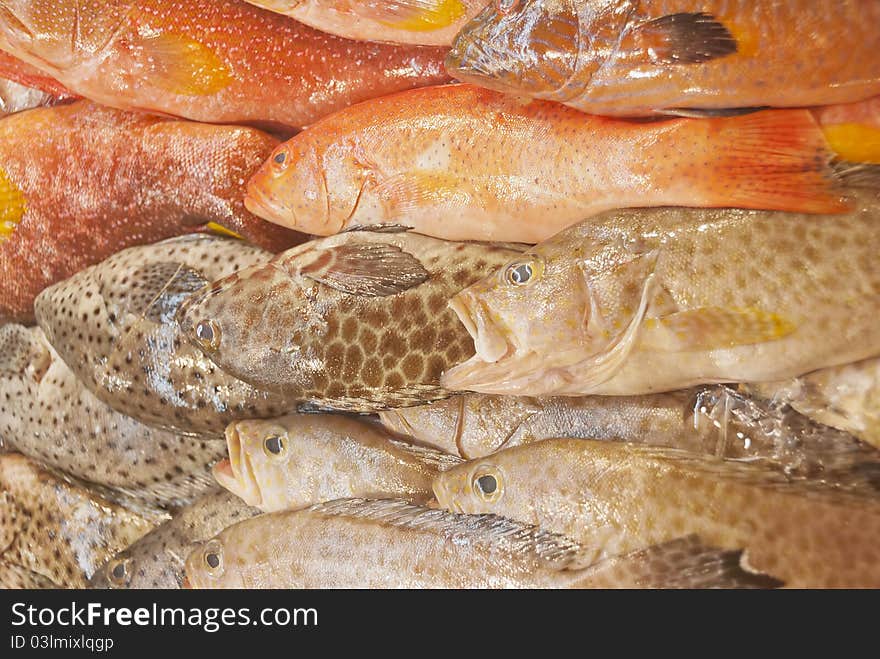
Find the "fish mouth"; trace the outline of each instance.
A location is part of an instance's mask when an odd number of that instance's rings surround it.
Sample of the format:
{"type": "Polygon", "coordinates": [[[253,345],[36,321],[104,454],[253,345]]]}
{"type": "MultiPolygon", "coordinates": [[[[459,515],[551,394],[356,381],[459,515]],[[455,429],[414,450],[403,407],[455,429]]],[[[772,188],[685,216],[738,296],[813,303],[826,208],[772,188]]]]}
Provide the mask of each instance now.
{"type": "Polygon", "coordinates": [[[291,218],[287,217],[281,212],[276,203],[252,180],[247,186],[244,198],[244,204],[246,209],[253,214],[263,219],[278,225],[290,227],[296,223],[290,221],[291,218]]]}
{"type": "Polygon", "coordinates": [[[449,302],[449,307],[454,311],[473,339],[476,355],[483,362],[494,363],[514,353],[514,347],[508,339],[509,332],[499,327],[498,323],[491,318],[491,313],[483,301],[472,294],[465,291],[458,294],[449,302]]]}
{"type": "Polygon", "coordinates": [[[455,512],[461,512],[461,506],[457,504],[453,496],[451,497],[445,483],[442,482],[442,478],[436,478],[432,485],[432,488],[436,502],[436,506],[441,509],[446,509],[455,512]]]}
{"type": "Polygon", "coordinates": [[[216,464],[213,469],[214,476],[220,485],[245,501],[249,506],[259,507],[263,502],[262,494],[258,485],[253,466],[247,453],[243,448],[237,422],[228,426],[226,430],[226,436],[229,458],[216,464]]]}

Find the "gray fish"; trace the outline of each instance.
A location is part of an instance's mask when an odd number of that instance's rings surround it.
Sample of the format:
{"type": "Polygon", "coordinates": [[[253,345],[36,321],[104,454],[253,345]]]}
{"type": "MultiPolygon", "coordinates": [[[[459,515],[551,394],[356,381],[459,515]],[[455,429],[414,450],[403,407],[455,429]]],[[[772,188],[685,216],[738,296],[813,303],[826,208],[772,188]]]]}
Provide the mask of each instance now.
{"type": "Polygon", "coordinates": [[[682,538],[592,566],[584,562],[583,548],[566,537],[494,515],[463,515],[416,506],[400,500],[343,499],[301,510],[265,514],[229,527],[213,539],[195,548],[186,561],[186,574],[189,585],[196,588],[598,588],[621,587],[774,587],[780,582],[749,572],[741,566],[741,552],[708,547],[694,538],[682,538]]]}
{"type": "Polygon", "coordinates": [[[166,589],[180,589],[184,577],[183,570],[184,561],[196,544],[211,538],[229,526],[260,513],[258,509],[249,507],[239,498],[226,491],[206,495],[185,508],[178,510],[170,520],[157,527],[108,561],[97,570],[87,585],[91,588],[166,589]]]}
{"type": "Polygon", "coordinates": [[[181,506],[217,485],[210,474],[212,465],[226,456],[222,442],[187,437],[153,428],[115,411],[99,400],[84,387],[45,339],[41,329],[9,324],[0,327],[0,439],[11,448],[72,476],[117,490],[129,496],[162,506],[181,506]]]}
{"type": "Polygon", "coordinates": [[[183,341],[173,317],[183,299],[209,282],[270,258],[272,254],[239,241],[212,236],[195,235],[171,239],[156,244],[127,249],[45,290],[35,302],[35,314],[50,343],[83,383],[101,400],[117,411],[152,426],[191,435],[217,438],[228,423],[236,419],[273,417],[284,413],[283,399],[257,389],[223,372],[195,346],[183,341]]]}
{"type": "Polygon", "coordinates": [[[450,242],[389,228],[383,231],[352,231],[310,242],[277,256],[268,263],[237,272],[189,298],[180,308],[179,321],[188,340],[204,349],[220,368],[254,385],[283,395],[289,406],[363,412],[420,404],[451,395],[438,384],[443,371],[474,354],[473,341],[447,305],[449,297],[521,253],[521,247],[489,244],[450,242]]]}
{"type": "Polygon", "coordinates": [[[880,453],[849,434],[815,422],[788,407],[745,395],[730,387],[719,385],[644,396],[525,397],[467,394],[427,405],[383,412],[378,416],[389,430],[466,459],[481,458],[503,449],[549,438],[573,438],[622,441],[674,448],[718,457],[766,462],[790,475],[825,480],[839,486],[880,488],[880,453]]]}
{"type": "Polygon", "coordinates": [[[159,520],[149,519],[116,504],[71,479],[65,479],[47,470],[36,462],[16,453],[0,454],[0,560],[36,574],[60,587],[82,588],[100,565],[152,529],[159,520]]]}

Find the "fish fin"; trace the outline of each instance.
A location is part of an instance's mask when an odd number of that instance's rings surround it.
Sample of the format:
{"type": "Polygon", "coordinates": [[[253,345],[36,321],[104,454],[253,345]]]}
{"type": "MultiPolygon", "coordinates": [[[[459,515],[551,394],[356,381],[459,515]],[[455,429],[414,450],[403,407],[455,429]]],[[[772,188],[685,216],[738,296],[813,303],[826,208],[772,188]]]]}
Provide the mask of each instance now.
{"type": "Polygon", "coordinates": [[[387,205],[389,212],[396,214],[405,213],[412,209],[442,202],[446,204],[457,198],[461,198],[463,203],[468,195],[466,191],[470,187],[466,181],[444,172],[415,170],[415,171],[379,177],[374,172],[370,190],[387,205]]]}
{"type": "Polygon", "coordinates": [[[729,550],[706,545],[694,534],[623,555],[606,559],[587,569],[583,581],[575,585],[597,588],[730,589],[769,589],[784,586],[783,582],[769,575],[754,572],[748,568],[743,558],[743,550],[729,550]]]}
{"type": "Polygon", "coordinates": [[[0,168],[0,244],[10,238],[25,215],[27,208],[27,200],[21,189],[12,182],[4,171],[0,168]]]}
{"type": "Polygon", "coordinates": [[[184,35],[171,33],[163,33],[143,38],[140,42],[147,60],[151,63],[147,75],[160,88],[171,93],[186,96],[201,96],[214,94],[229,86],[234,79],[227,64],[209,47],[184,35]]]}
{"type": "Polygon", "coordinates": [[[736,53],[738,48],[736,39],[728,29],[712,15],[704,12],[670,14],[647,22],[635,27],[632,34],[637,39],[647,60],[655,64],[697,64],[724,57],[736,53]]]}
{"type": "MultiPolygon", "coordinates": [[[[839,177],[848,187],[855,188],[863,188],[880,191],[880,164],[869,164],[841,161],[834,164],[834,168],[839,177]]],[[[0,230],[2,230],[2,225],[0,225],[0,230]]]]}
{"type": "Polygon", "coordinates": [[[308,510],[321,515],[357,518],[408,529],[429,531],[440,534],[451,540],[457,540],[492,547],[499,547],[512,554],[539,562],[544,567],[555,569],[566,569],[582,552],[581,546],[570,538],[543,530],[535,526],[490,514],[467,515],[415,505],[399,499],[370,500],[353,498],[339,500],[312,506],[308,510]]]}
{"type": "Polygon", "coordinates": [[[880,165],[880,127],[871,126],[858,123],[841,123],[843,124],[822,125],[822,131],[830,147],[842,161],[847,161],[851,164],[858,163],[880,165]]]}
{"type": "Polygon", "coordinates": [[[462,0],[395,0],[395,2],[384,2],[354,3],[355,13],[360,17],[376,21],[388,27],[415,32],[426,32],[445,28],[451,26],[464,16],[467,10],[462,0]]]}
{"type": "Polygon", "coordinates": [[[387,224],[365,225],[355,224],[345,228],[337,233],[366,232],[391,234],[402,233],[412,231],[412,227],[396,224],[387,224]]]}
{"type": "Polygon", "coordinates": [[[42,335],[42,330],[15,324],[0,325],[0,375],[28,377],[37,383],[41,381],[52,362],[52,356],[42,335]]]}
{"type": "Polygon", "coordinates": [[[41,589],[60,589],[61,587],[48,578],[21,565],[0,559],[0,589],[13,589],[17,590],[26,589],[30,590],[41,589]]]}
{"type": "Polygon", "coordinates": [[[724,108],[715,109],[707,108],[666,108],[654,110],[656,114],[674,117],[693,118],[703,119],[704,118],[720,118],[741,116],[750,114],[769,109],[769,106],[758,106],[754,107],[724,108]]]}
{"type": "Polygon", "coordinates": [[[721,196],[704,200],[709,204],[717,206],[827,214],[846,212],[850,208],[839,179],[831,166],[833,155],[812,114],[807,110],[774,110],[726,120],[705,120],[705,129],[713,133],[713,159],[707,166],[713,170],[712,175],[723,181],[721,196]]]}
{"type": "Polygon", "coordinates": [[[216,222],[208,222],[205,226],[206,230],[214,234],[240,240],[244,240],[243,236],[232,230],[216,222]]]}
{"type": "Polygon", "coordinates": [[[304,276],[347,294],[374,297],[382,297],[397,294],[419,285],[428,279],[430,275],[418,258],[394,245],[383,243],[348,243],[320,250],[318,256],[313,262],[302,267],[299,272],[304,276]]]}
{"type": "Polygon", "coordinates": [[[142,316],[146,319],[158,323],[164,323],[172,320],[180,304],[193,293],[199,290],[209,283],[202,274],[180,263],[174,262],[156,262],[144,265],[134,271],[130,277],[131,284],[127,287],[105,292],[105,298],[113,301],[133,315],[142,316]]]}
{"type": "Polygon", "coordinates": [[[776,314],[757,309],[729,309],[718,307],[703,307],[675,313],[664,317],[646,319],[640,345],[650,349],[674,352],[723,349],[777,340],[786,337],[795,331],[796,326],[788,320],[776,314]]]}
{"type": "Polygon", "coordinates": [[[445,471],[462,463],[463,459],[431,447],[412,444],[404,441],[389,438],[387,441],[397,450],[401,451],[414,457],[418,460],[440,471],[445,471]]]}

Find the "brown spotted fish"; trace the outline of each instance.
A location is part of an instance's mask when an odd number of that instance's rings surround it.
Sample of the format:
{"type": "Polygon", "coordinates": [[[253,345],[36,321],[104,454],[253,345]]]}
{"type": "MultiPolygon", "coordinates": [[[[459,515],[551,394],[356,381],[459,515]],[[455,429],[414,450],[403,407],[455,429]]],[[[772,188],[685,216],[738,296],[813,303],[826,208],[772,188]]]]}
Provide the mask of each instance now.
{"type": "Polygon", "coordinates": [[[766,211],[670,208],[614,211],[571,227],[512,260],[505,267],[455,296],[450,303],[475,340],[476,356],[445,373],[441,384],[450,389],[517,395],[633,395],[669,391],[704,383],[772,381],[800,376],[814,370],[880,355],[880,326],[875,319],[880,296],[880,272],[875,263],[880,244],[880,199],[868,191],[858,196],[855,210],[834,218],[766,211]]]}
{"type": "Polygon", "coordinates": [[[301,236],[259,220],[245,209],[243,185],[278,142],[273,137],[255,129],[233,126],[212,126],[114,110],[83,101],[69,105],[20,112],[0,120],[0,320],[33,321],[33,300],[44,288],[127,247],[218,227],[228,229],[263,247],[279,251],[301,242],[301,236]]]}
{"type": "Polygon", "coordinates": [[[581,547],[566,537],[493,515],[463,515],[416,506],[401,500],[345,499],[301,510],[264,514],[230,527],[193,550],[186,562],[186,575],[191,588],[493,588],[774,587],[779,582],[749,572],[740,565],[740,552],[708,547],[695,538],[683,538],[590,567],[584,565],[581,547]]]}
{"type": "Polygon", "coordinates": [[[99,400],[83,385],[47,342],[41,329],[9,324],[0,327],[0,442],[52,468],[84,480],[105,486],[155,505],[178,506],[217,486],[211,475],[212,465],[226,456],[223,442],[186,437],[153,428],[115,411],[99,400]]]}
{"type": "Polygon", "coordinates": [[[199,348],[184,341],[173,318],[181,301],[213,280],[269,259],[271,254],[239,241],[212,236],[192,235],[125,250],[44,291],[34,304],[37,318],[49,342],[87,388],[115,410],[148,425],[180,433],[218,439],[228,423],[236,419],[273,417],[285,412],[282,398],[256,389],[219,369],[199,348]]]}
{"type": "Polygon", "coordinates": [[[487,244],[450,242],[394,229],[383,231],[353,231],[310,242],[281,254],[267,264],[243,270],[190,297],[181,306],[178,316],[184,334],[221,368],[247,382],[283,396],[292,410],[296,406],[367,412],[428,402],[450,395],[439,384],[440,373],[473,354],[473,344],[467,332],[447,307],[448,299],[458,291],[490,273],[520,253],[520,247],[487,244]]]}
{"type": "Polygon", "coordinates": [[[184,575],[184,561],[197,543],[208,540],[229,526],[260,513],[258,509],[247,506],[239,497],[223,491],[206,495],[175,513],[171,519],[158,526],[101,566],[90,579],[87,587],[101,589],[115,588],[122,589],[176,589],[182,586],[184,575]]]}
{"type": "Polygon", "coordinates": [[[722,385],[641,396],[600,396],[540,398],[467,394],[421,406],[381,412],[380,420],[390,431],[466,459],[481,458],[506,448],[550,438],[570,438],[634,442],[679,449],[698,454],[760,462],[780,469],[790,476],[818,479],[840,487],[870,487],[880,492],[880,452],[847,433],[813,421],[783,404],[774,404],[722,385]]]}
{"type": "Polygon", "coordinates": [[[788,587],[880,587],[880,497],[844,492],[801,480],[789,482],[782,474],[759,465],[703,457],[677,450],[617,442],[553,439],[515,447],[453,468],[440,474],[433,488],[442,508],[470,514],[495,513],[571,537],[593,552],[591,560],[598,561],[693,534],[711,546],[744,550],[743,566],[779,579],[788,587]]]}
{"type": "Polygon", "coordinates": [[[245,420],[230,424],[226,431],[229,459],[218,464],[213,471],[217,481],[251,505],[267,512],[302,508],[319,503],[349,497],[398,498],[422,504],[432,497],[431,485],[438,472],[461,461],[456,457],[428,448],[408,444],[394,439],[377,424],[349,416],[325,414],[296,414],[270,420],[245,420]]]}
{"type": "Polygon", "coordinates": [[[0,454],[0,561],[17,566],[19,577],[50,581],[59,587],[82,588],[100,565],[152,529],[159,519],[149,519],[122,507],[74,482],[62,478],[46,470],[36,462],[16,453],[0,454]]]}
{"type": "Polygon", "coordinates": [[[603,115],[703,114],[736,108],[817,106],[858,101],[880,93],[880,4],[875,0],[838,0],[831,5],[810,0],[504,0],[493,2],[461,30],[445,63],[452,76],[501,91],[563,102],[583,111],[603,115]]]}
{"type": "Polygon", "coordinates": [[[27,589],[56,589],[60,586],[40,574],[18,564],[0,560],[0,589],[14,590],[27,589]]]}

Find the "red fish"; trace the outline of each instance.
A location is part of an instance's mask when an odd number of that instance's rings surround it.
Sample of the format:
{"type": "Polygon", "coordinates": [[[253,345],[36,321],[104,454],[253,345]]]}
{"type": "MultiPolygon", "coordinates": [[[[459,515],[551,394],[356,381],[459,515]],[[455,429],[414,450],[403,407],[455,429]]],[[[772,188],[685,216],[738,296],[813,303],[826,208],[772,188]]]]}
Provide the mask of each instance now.
{"type": "Polygon", "coordinates": [[[82,101],[70,105],[30,110],[0,119],[0,320],[32,321],[34,297],[46,287],[126,247],[210,228],[209,222],[236,233],[261,246],[279,251],[299,243],[299,234],[261,221],[243,208],[244,183],[277,144],[277,139],[253,128],[207,125],[118,111],[82,101]]]}
{"type": "Polygon", "coordinates": [[[0,50],[0,77],[30,88],[36,89],[52,96],[59,100],[74,99],[78,97],[58,81],[48,76],[35,67],[28,64],[4,51],[0,50]]]}

